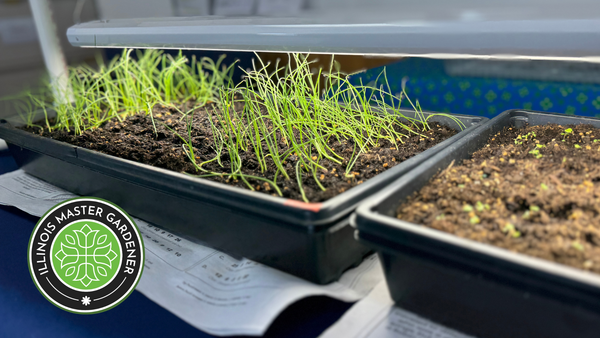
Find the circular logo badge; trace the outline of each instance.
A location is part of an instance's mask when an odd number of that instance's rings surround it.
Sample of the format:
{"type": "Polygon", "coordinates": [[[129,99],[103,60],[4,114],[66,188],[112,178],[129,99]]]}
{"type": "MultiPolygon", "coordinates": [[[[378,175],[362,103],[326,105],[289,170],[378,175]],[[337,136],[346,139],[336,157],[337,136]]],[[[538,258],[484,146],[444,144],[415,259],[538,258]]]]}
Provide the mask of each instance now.
{"type": "Polygon", "coordinates": [[[31,236],[28,251],[28,264],[33,281],[43,295],[56,306],[70,312],[85,314],[99,313],[110,309],[126,299],[135,288],[141,276],[144,262],[144,252],[143,241],[136,225],[130,216],[114,204],[98,198],[83,197],[69,200],[55,206],[39,220],[31,236]]]}

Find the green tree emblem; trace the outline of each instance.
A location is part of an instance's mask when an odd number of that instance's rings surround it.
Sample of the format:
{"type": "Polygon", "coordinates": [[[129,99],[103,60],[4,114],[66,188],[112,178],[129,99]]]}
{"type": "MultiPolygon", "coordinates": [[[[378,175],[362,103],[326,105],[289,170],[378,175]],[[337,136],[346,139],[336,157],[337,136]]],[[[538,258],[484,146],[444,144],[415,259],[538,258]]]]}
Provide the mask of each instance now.
{"type": "Polygon", "coordinates": [[[116,237],[105,225],[91,221],[83,221],[71,224],[68,228],[63,230],[56,238],[53,244],[53,266],[60,279],[66,284],[76,289],[85,290],[91,290],[107,284],[117,272],[121,250],[116,237]]]}

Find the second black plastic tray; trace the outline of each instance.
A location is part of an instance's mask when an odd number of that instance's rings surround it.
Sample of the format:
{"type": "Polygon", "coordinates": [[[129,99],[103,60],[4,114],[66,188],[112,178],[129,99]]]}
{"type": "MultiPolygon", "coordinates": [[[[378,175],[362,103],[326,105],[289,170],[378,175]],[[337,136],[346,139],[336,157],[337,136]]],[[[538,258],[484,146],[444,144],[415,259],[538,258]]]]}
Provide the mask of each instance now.
{"type": "MultiPolygon", "coordinates": [[[[6,140],[16,161],[23,170],[32,175],[76,194],[101,197],[118,204],[131,214],[200,243],[238,257],[245,257],[320,284],[325,284],[337,279],[343,271],[359,263],[370,250],[354,240],[353,230],[349,225],[349,215],[362,200],[377,192],[387,184],[475,129],[486,118],[454,114],[467,127],[464,131],[374,177],[366,182],[322,203],[306,203],[255,192],[150,166],[77,147],[29,133],[12,127],[6,122],[0,124],[0,137],[6,140]]],[[[458,130],[460,125],[450,119],[434,115],[429,121],[437,121],[458,130]]],[[[414,111],[402,111],[406,116],[415,117],[414,111]]]]}
{"type": "Polygon", "coordinates": [[[454,161],[458,164],[487,143],[490,137],[504,128],[555,123],[563,125],[584,123],[600,127],[599,119],[518,110],[512,110],[503,113],[484,124],[474,132],[448,147],[390,185],[388,189],[365,202],[357,210],[352,222],[358,229],[360,241],[377,250],[381,258],[391,295],[398,306],[438,322],[479,337],[600,337],[600,276],[552,262],[512,252],[419,225],[399,220],[395,217],[398,206],[428,183],[433,176],[454,161]]]}

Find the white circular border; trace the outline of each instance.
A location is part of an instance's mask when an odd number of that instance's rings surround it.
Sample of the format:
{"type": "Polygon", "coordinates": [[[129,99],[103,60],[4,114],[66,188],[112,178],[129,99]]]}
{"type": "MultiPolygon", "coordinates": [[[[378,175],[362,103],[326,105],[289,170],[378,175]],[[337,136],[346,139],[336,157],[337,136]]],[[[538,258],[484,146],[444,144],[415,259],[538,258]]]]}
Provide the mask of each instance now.
{"type": "MultiPolygon", "coordinates": [[[[69,308],[61,304],[47,294],[40,286],[40,284],[35,273],[31,273],[35,283],[40,292],[56,306],[74,313],[86,314],[102,312],[115,306],[129,296],[138,284],[140,278],[141,278],[145,261],[145,250],[139,230],[133,219],[124,213],[120,208],[101,199],[85,197],[75,198],[66,202],[63,202],[46,212],[43,218],[38,221],[38,224],[43,225],[47,217],[57,209],[70,204],[81,201],[93,201],[115,208],[120,214],[131,222],[135,229],[135,234],[141,246],[140,255],[140,260],[141,264],[139,273],[131,286],[124,295],[114,302],[104,307],[88,311],[69,308]]],[[[32,270],[31,265],[32,257],[33,241],[30,242],[28,256],[28,265],[31,272],[32,270]]],[[[37,227],[32,234],[31,239],[36,238],[35,237],[42,226],[37,227]]]]}

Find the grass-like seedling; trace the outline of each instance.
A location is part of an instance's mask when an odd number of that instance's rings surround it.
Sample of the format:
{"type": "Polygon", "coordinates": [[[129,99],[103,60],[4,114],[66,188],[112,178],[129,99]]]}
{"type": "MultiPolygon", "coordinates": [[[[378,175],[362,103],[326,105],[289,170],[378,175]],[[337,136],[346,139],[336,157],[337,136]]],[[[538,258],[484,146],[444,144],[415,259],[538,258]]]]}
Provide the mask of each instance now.
{"type": "Polygon", "coordinates": [[[97,128],[105,122],[114,118],[122,120],[129,115],[144,111],[153,119],[152,109],[155,104],[162,104],[178,108],[182,102],[192,102],[194,107],[202,106],[209,101],[214,101],[218,88],[229,84],[234,66],[221,67],[222,57],[216,62],[209,58],[203,58],[198,60],[194,57],[190,60],[181,54],[175,57],[156,50],[137,51],[137,58],[132,57],[133,50],[125,50],[121,56],[106,64],[99,60],[97,69],[86,65],[69,68],[69,88],[73,95],[73,101],[66,104],[56,104],[61,100],[54,100],[49,86],[40,92],[21,94],[21,99],[17,105],[21,107],[21,114],[28,125],[32,127],[34,117],[37,112],[42,111],[44,116],[43,124],[38,126],[50,130],[67,130],[79,135],[86,130],[97,128]],[[56,115],[51,123],[51,111],[56,115]]]}
{"type": "MultiPolygon", "coordinates": [[[[122,120],[132,114],[143,112],[149,115],[157,135],[157,126],[152,111],[155,104],[167,105],[178,110],[187,121],[186,133],[164,126],[180,139],[185,153],[200,177],[220,176],[230,180],[241,180],[254,191],[251,181],[266,182],[275,193],[282,195],[278,182],[282,180],[295,180],[304,201],[308,202],[303,186],[304,182],[312,179],[320,189],[325,190],[318,177],[318,170],[328,171],[322,163],[329,161],[345,167],[343,178],[353,180],[355,176],[353,169],[359,157],[384,141],[396,148],[401,147],[408,135],[419,135],[426,139],[424,132],[430,129],[428,122],[433,115],[425,116],[417,100],[414,104],[407,96],[404,82],[400,93],[393,95],[384,69],[376,81],[380,86],[353,85],[347,76],[335,69],[333,60],[328,70],[319,69],[316,73],[311,70],[311,63],[302,55],[292,54],[287,64],[275,64],[274,72],[258,57],[253,69],[246,72],[245,80],[235,86],[230,82],[233,66],[221,66],[222,58],[215,62],[209,59],[189,60],[180,54],[176,57],[153,50],[137,53],[137,58],[131,58],[132,50],[125,50],[123,54],[106,65],[100,62],[98,70],[83,66],[70,69],[70,85],[74,98],[72,104],[57,104],[44,95],[29,94],[23,104],[27,112],[24,117],[29,126],[33,126],[33,112],[43,110],[45,118],[39,127],[50,130],[65,130],[79,135],[85,131],[94,129],[111,119],[122,120]],[[195,154],[200,153],[192,142],[194,116],[200,113],[208,114],[215,157],[199,161],[195,154]],[[255,160],[263,176],[247,175],[242,157],[247,158],[249,153],[255,160]],[[337,153],[330,145],[332,141],[352,145],[354,150],[350,157],[337,153]],[[404,115],[399,106],[404,100],[416,111],[413,117],[404,115]],[[207,163],[219,163],[220,171],[205,169],[207,163]],[[216,102],[216,108],[203,106],[208,102],[216,102]],[[275,168],[275,174],[265,175],[269,168],[275,168]],[[49,119],[50,111],[57,113],[54,120],[49,119]]],[[[446,116],[462,126],[459,120],[447,114],[436,114],[446,116]]]]}
{"type": "MultiPolygon", "coordinates": [[[[397,148],[409,134],[420,134],[429,129],[428,121],[433,115],[425,117],[418,102],[414,105],[403,90],[400,96],[392,95],[385,71],[380,75],[384,83],[381,87],[353,85],[344,74],[333,70],[333,61],[328,73],[318,70],[317,76],[325,76],[326,91],[320,87],[320,81],[314,81],[310,61],[298,54],[292,54],[287,65],[276,64],[273,72],[267,71],[269,65],[262,62],[259,57],[252,71],[247,72],[245,81],[234,88],[223,88],[220,92],[219,109],[210,112],[216,149],[227,149],[230,159],[230,179],[245,179],[239,153],[252,151],[263,173],[270,162],[278,169],[272,180],[266,180],[277,190],[277,179],[289,179],[294,175],[304,200],[308,202],[302,187],[304,179],[313,179],[321,189],[325,190],[317,177],[318,170],[327,170],[320,162],[325,159],[345,166],[345,177],[351,179],[355,176],[351,171],[360,155],[379,145],[382,140],[387,140],[397,148]],[[331,139],[350,142],[355,146],[351,158],[344,158],[328,146],[331,139]],[[400,103],[405,98],[415,110],[416,118],[405,116],[400,109],[400,103]],[[294,171],[288,172],[285,162],[294,162],[294,171]],[[237,102],[243,103],[243,108],[240,112],[234,108],[237,102]],[[287,144],[287,150],[281,151],[279,144],[287,144]]],[[[460,125],[460,121],[447,114],[440,114],[456,121],[460,125]]],[[[215,161],[221,156],[218,151],[215,161]]],[[[251,184],[247,184],[250,189],[254,189],[251,184]]]]}

